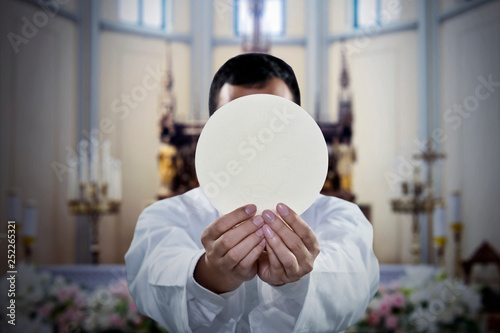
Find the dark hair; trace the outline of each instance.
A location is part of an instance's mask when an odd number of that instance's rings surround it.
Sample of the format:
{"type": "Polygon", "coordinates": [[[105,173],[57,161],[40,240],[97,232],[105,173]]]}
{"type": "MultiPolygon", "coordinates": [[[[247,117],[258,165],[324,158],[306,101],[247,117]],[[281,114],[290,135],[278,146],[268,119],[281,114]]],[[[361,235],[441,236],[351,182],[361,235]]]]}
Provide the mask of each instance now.
{"type": "Polygon", "coordinates": [[[276,77],[284,81],[289,88],[293,96],[293,101],[300,106],[300,92],[296,78],[292,68],[282,60],[269,54],[259,53],[246,53],[234,57],[228,60],[215,74],[210,87],[209,96],[209,110],[210,116],[216,111],[218,103],[219,94],[222,87],[226,82],[232,85],[252,86],[258,84],[264,85],[271,79],[276,77]]]}

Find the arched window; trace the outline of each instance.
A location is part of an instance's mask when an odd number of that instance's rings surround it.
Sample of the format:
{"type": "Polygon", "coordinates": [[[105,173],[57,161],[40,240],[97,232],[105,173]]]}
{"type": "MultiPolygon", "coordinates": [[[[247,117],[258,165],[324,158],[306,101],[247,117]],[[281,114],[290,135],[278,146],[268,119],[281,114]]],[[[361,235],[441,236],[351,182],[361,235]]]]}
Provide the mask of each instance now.
{"type": "Polygon", "coordinates": [[[133,24],[140,26],[165,30],[166,24],[166,0],[118,0],[118,17],[121,22],[133,24]]]}
{"type": "Polygon", "coordinates": [[[355,29],[373,26],[381,26],[393,22],[399,21],[402,9],[402,0],[353,0],[354,11],[353,9],[354,15],[353,25],[355,29]]]}

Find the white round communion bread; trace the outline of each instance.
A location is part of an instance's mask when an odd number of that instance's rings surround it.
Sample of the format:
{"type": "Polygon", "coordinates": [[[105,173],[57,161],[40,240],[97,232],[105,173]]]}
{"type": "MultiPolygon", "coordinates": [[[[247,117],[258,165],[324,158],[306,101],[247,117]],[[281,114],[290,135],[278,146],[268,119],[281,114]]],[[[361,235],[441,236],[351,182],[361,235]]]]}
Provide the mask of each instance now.
{"type": "Polygon", "coordinates": [[[273,95],[261,94],[253,94],[236,99],[218,109],[210,118],[203,129],[197,144],[195,160],[196,171],[200,187],[213,205],[224,215],[241,206],[252,203],[256,205],[259,213],[266,209],[275,210],[277,204],[281,202],[287,205],[299,214],[303,213],[313,202],[318,195],[324,183],[327,174],[328,158],[327,146],[321,131],[312,117],[298,105],[287,99],[273,95]]]}

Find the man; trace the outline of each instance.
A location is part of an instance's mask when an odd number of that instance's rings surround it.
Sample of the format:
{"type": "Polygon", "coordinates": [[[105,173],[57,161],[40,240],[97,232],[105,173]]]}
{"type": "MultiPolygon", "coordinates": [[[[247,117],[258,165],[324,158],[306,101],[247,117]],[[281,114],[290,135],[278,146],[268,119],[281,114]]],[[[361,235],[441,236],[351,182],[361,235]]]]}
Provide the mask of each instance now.
{"type": "MultiPolygon", "coordinates": [[[[256,207],[250,203],[223,216],[213,207],[200,189],[196,188],[182,195],[158,202],[147,208],[140,216],[131,246],[125,257],[130,291],[140,311],[156,320],[171,332],[335,332],[345,330],[360,318],[378,287],[379,279],[378,262],[372,251],[373,232],[370,224],[355,205],[339,199],[320,195],[306,212],[299,216],[283,202],[276,207],[277,215],[270,210],[263,211],[262,215],[256,215],[256,207]]],[[[259,93],[279,95],[300,104],[300,93],[293,70],[282,60],[266,54],[243,54],[231,59],[223,65],[215,75],[210,90],[209,110],[211,115],[224,104],[242,96],[259,93]]]]}

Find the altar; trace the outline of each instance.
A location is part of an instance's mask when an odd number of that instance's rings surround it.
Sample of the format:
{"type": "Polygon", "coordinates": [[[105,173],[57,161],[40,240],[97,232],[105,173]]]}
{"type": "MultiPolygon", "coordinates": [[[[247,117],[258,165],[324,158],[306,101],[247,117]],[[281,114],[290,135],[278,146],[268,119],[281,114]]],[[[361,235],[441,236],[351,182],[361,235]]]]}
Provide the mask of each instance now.
{"type": "MultiPolygon", "coordinates": [[[[38,266],[22,263],[18,267],[16,283],[16,307],[23,310],[18,313],[16,326],[23,332],[40,331],[44,332],[61,331],[121,332],[130,331],[167,332],[157,322],[139,312],[128,290],[125,265],[46,265],[38,266]]],[[[395,265],[381,264],[380,269],[380,287],[369,304],[364,315],[346,332],[365,332],[395,331],[396,327],[402,331],[438,332],[452,332],[459,328],[470,328],[469,332],[480,332],[485,326],[496,327],[489,322],[497,317],[487,316],[482,311],[481,294],[475,286],[466,285],[461,281],[447,278],[439,268],[429,265],[395,265]]],[[[0,320],[0,329],[6,328],[7,322],[0,320]]],[[[7,282],[7,278],[1,280],[0,285],[7,282]]]]}
{"type": "MultiPolygon", "coordinates": [[[[61,276],[66,280],[81,286],[85,289],[90,290],[94,290],[99,287],[105,287],[114,282],[124,279],[126,280],[126,272],[125,265],[52,265],[48,266],[41,266],[40,271],[50,273],[52,277],[61,276]]],[[[406,271],[411,265],[387,265],[380,265],[380,284],[385,285],[389,285],[391,282],[396,281],[403,276],[404,276],[406,271]]]]}

